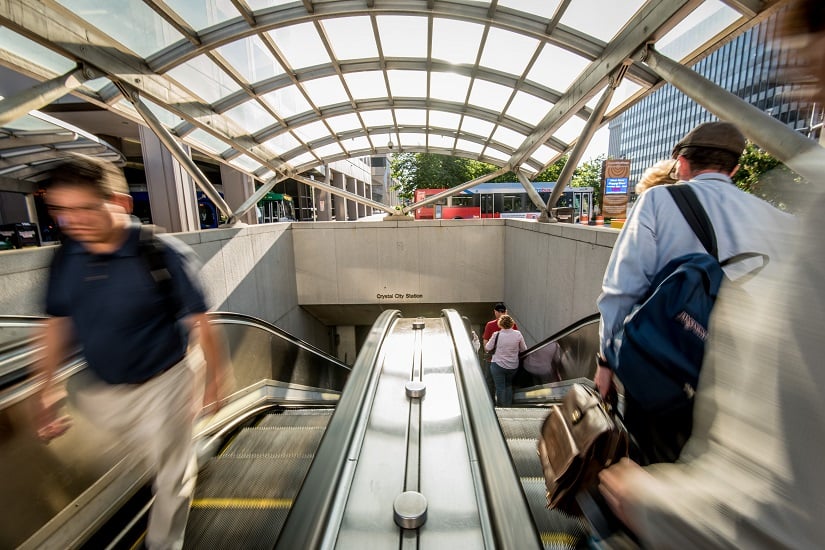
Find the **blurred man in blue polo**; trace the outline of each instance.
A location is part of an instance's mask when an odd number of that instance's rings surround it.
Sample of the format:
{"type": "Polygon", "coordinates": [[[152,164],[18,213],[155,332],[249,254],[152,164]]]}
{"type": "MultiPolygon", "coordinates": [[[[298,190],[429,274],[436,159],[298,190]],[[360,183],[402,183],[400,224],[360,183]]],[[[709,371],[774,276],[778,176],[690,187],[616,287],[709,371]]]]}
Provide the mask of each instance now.
{"type": "MultiPolygon", "coordinates": [[[[57,367],[71,348],[79,343],[87,361],[82,383],[73,384],[69,397],[77,409],[94,424],[120,437],[130,450],[141,453],[155,472],[153,502],[145,543],[149,549],[181,548],[198,467],[192,442],[194,420],[202,405],[215,409],[220,404],[225,367],[219,339],[207,321],[205,297],[198,282],[192,252],[175,239],[154,237],[170,286],[161,289],[148,262],[140,226],[129,217],[131,201],[122,171],[110,163],[77,154],[54,169],[46,193],[46,205],[66,238],[50,269],[45,309],[50,316],[45,334],[46,350],[40,369],[45,381],[42,396],[48,395],[57,367]]],[[[37,411],[41,437],[46,440],[60,432],[63,426],[48,403],[41,400],[37,411]]]]}

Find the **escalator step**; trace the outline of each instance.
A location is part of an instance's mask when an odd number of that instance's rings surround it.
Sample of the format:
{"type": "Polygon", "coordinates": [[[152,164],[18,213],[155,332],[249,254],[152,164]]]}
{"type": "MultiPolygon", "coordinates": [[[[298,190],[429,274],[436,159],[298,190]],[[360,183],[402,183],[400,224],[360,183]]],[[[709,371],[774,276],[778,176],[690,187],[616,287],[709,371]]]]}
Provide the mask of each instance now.
{"type": "Polygon", "coordinates": [[[537,450],[537,441],[534,439],[507,439],[507,443],[517,472],[520,477],[543,477],[543,472],[537,450]]]}
{"type": "Polygon", "coordinates": [[[334,411],[334,408],[301,408],[297,409],[283,409],[276,414],[287,415],[294,415],[305,416],[322,415],[331,416],[334,411]]]}
{"type": "Polygon", "coordinates": [[[496,412],[499,418],[499,419],[508,418],[514,418],[535,419],[539,418],[543,420],[551,410],[545,407],[513,407],[511,408],[496,408],[496,412]]]}
{"type": "Polygon", "coordinates": [[[309,468],[313,458],[229,458],[222,456],[211,460],[201,472],[189,517],[184,548],[235,549],[271,549],[274,545],[309,468]]]}
{"type": "Polygon", "coordinates": [[[310,427],[276,428],[249,428],[242,430],[221,455],[227,457],[259,457],[263,458],[296,457],[312,457],[325,431],[325,427],[310,427]]]}
{"type": "Polygon", "coordinates": [[[289,512],[288,508],[264,507],[260,508],[212,509],[206,508],[202,509],[194,508],[190,513],[190,517],[185,536],[184,549],[234,550],[238,549],[253,550],[271,550],[275,544],[289,512]]]}
{"type": "Polygon", "coordinates": [[[508,439],[530,439],[537,440],[541,431],[541,426],[544,420],[544,417],[540,418],[500,418],[499,421],[504,436],[508,439]]]}
{"type": "Polygon", "coordinates": [[[195,499],[230,499],[234,498],[263,499],[273,498],[284,499],[292,499],[303,481],[312,459],[308,458],[227,458],[222,456],[209,461],[199,475],[195,495],[195,499]]]}
{"type": "Polygon", "coordinates": [[[326,427],[329,422],[331,414],[302,415],[292,414],[268,414],[255,426],[261,428],[310,427],[326,427]]]}
{"type": "Polygon", "coordinates": [[[546,489],[543,477],[521,478],[523,489],[525,493],[545,550],[560,550],[588,548],[588,528],[581,518],[563,513],[557,510],[550,510],[546,508],[546,489]]]}

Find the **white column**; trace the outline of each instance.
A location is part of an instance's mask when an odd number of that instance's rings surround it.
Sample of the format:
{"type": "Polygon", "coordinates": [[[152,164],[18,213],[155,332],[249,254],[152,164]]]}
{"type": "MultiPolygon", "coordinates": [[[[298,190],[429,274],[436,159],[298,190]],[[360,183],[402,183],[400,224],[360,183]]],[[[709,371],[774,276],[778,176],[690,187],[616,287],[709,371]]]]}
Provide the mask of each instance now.
{"type": "MultiPolygon", "coordinates": [[[[365,182],[360,180],[356,180],[357,187],[357,191],[356,191],[359,196],[366,197],[365,182]]],[[[367,206],[361,203],[358,203],[358,217],[361,218],[365,217],[367,214],[367,206]]]]}
{"type": "MultiPolygon", "coordinates": [[[[316,188],[314,191],[315,195],[316,215],[316,221],[331,221],[331,212],[332,206],[330,192],[316,188]]],[[[325,172],[325,183],[329,186],[332,179],[332,173],[327,165],[325,172]]]]}
{"type": "Polygon", "coordinates": [[[354,326],[336,326],[336,336],[337,334],[335,355],[343,362],[349,365],[354,364],[356,356],[356,334],[354,326]]]}
{"type": "MultiPolygon", "coordinates": [[[[354,201],[347,201],[347,220],[353,221],[358,219],[358,204],[354,201]]],[[[346,190],[352,193],[357,193],[357,184],[356,180],[352,177],[346,176],[346,190]]]]}
{"type": "MultiPolygon", "coordinates": [[[[234,212],[243,204],[245,200],[251,196],[255,189],[253,178],[250,176],[221,163],[220,170],[221,178],[225,200],[232,210],[234,212]]],[[[251,225],[258,223],[257,218],[257,208],[252,208],[238,219],[240,221],[251,225]]]]}
{"type": "MultiPolygon", "coordinates": [[[[336,221],[347,221],[347,201],[345,197],[338,196],[334,196],[335,212],[336,221]]],[[[345,175],[338,171],[332,173],[332,185],[337,188],[345,190],[345,175]]]]}
{"type": "Polygon", "coordinates": [[[195,185],[191,178],[163,145],[154,133],[143,125],[139,128],[144,165],[153,223],[169,232],[200,231],[195,185]]]}

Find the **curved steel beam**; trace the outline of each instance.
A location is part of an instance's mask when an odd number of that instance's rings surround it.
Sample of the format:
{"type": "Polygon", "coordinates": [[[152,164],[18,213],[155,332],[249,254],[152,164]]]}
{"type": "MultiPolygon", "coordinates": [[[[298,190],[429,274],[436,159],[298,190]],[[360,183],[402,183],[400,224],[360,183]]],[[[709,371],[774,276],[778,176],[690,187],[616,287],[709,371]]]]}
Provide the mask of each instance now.
{"type": "Polygon", "coordinates": [[[491,17],[486,6],[460,2],[442,1],[433,9],[428,8],[424,2],[382,2],[369,9],[362,1],[343,0],[336,2],[318,4],[311,15],[302,7],[290,4],[260,10],[254,14],[256,23],[254,27],[240,16],[226,21],[199,34],[200,44],[194,44],[185,38],[148,58],[147,63],[158,72],[164,72],[209,50],[252,35],[296,24],[326,19],[359,16],[403,15],[428,17],[432,16],[473,22],[491,26],[553,44],[592,60],[601,54],[607,44],[563,25],[558,25],[550,36],[546,34],[548,19],[532,14],[514,11],[496,11],[491,17]]]}
{"type": "Polygon", "coordinates": [[[38,84],[12,97],[0,99],[0,128],[23,117],[30,111],[39,109],[46,106],[81,86],[88,80],[95,77],[85,67],[76,67],[67,73],[38,84]]]}
{"type": "Polygon", "coordinates": [[[822,177],[821,169],[815,168],[825,165],[825,149],[816,142],[789,128],[783,123],[705,78],[697,73],[649,47],[642,54],[642,60],[672,85],[721,119],[734,123],[746,137],[776,157],[797,173],[812,182],[820,181],[822,177]],[[810,158],[816,158],[819,162],[810,162],[810,158]]]}
{"type": "MultiPolygon", "coordinates": [[[[528,80],[519,84],[519,76],[480,66],[476,69],[468,65],[458,65],[436,60],[429,63],[425,60],[389,58],[383,60],[373,59],[341,62],[341,71],[344,75],[367,72],[381,73],[385,70],[436,72],[452,73],[472,78],[476,78],[504,86],[511,89],[515,88],[553,103],[561,100],[562,92],[528,80]]],[[[281,75],[250,84],[255,96],[261,96],[279,89],[289,87],[295,79],[302,83],[313,80],[338,75],[335,65],[331,63],[295,70],[293,76],[281,75]]],[[[223,112],[233,108],[249,100],[249,96],[246,90],[239,90],[217,101],[213,106],[217,112],[223,112]]],[[[590,112],[586,107],[581,116],[585,118],[590,112]]]]}
{"type": "Polygon", "coordinates": [[[535,130],[519,148],[510,160],[510,164],[518,166],[528,158],[567,120],[584,105],[594,91],[599,89],[612,73],[643,46],[655,30],[669,22],[690,0],[662,0],[646,4],[623,29],[599,58],[588,66],[585,70],[570,87],[565,95],[543,118],[537,125],[535,130]]]}

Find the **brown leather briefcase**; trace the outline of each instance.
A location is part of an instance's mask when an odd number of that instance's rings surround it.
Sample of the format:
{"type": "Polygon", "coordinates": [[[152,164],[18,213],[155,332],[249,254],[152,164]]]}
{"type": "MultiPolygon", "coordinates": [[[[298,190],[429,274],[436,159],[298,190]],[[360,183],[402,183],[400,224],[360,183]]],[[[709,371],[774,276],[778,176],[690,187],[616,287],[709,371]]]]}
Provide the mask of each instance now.
{"type": "Polygon", "coordinates": [[[561,404],[553,405],[542,426],[538,444],[538,449],[543,469],[547,491],[547,504],[549,508],[558,508],[570,513],[579,513],[575,500],[576,494],[597,484],[600,471],[628,454],[628,433],[612,406],[602,400],[597,390],[581,384],[574,384],[564,397],[561,404]]]}

